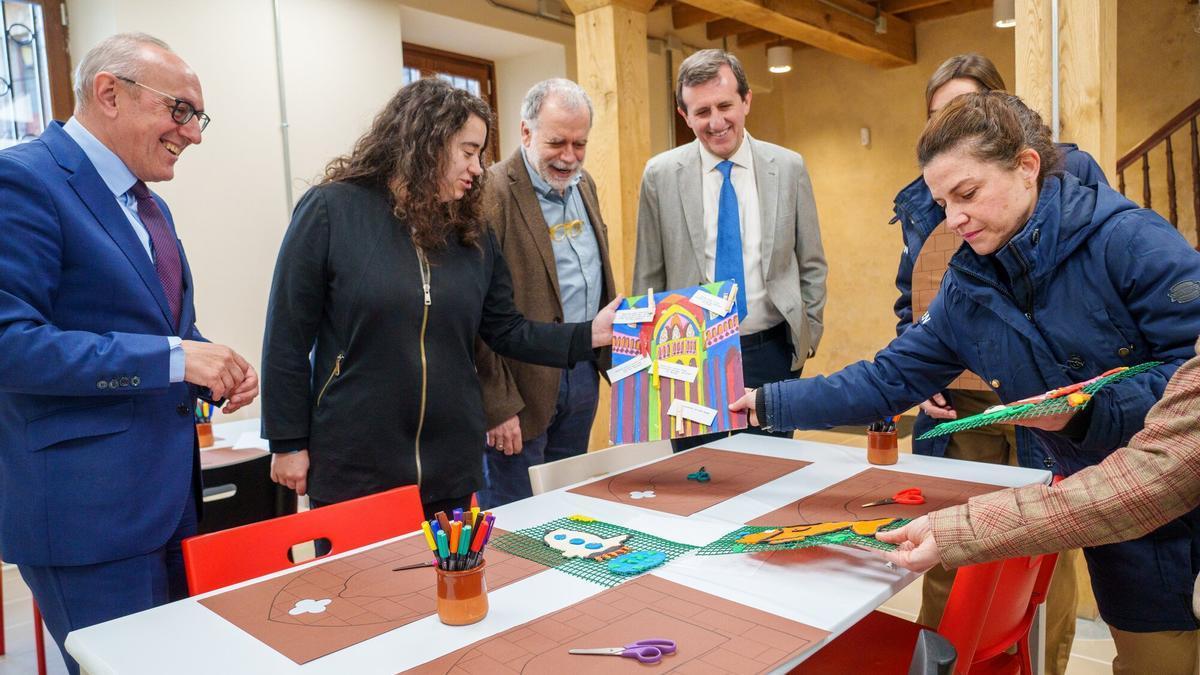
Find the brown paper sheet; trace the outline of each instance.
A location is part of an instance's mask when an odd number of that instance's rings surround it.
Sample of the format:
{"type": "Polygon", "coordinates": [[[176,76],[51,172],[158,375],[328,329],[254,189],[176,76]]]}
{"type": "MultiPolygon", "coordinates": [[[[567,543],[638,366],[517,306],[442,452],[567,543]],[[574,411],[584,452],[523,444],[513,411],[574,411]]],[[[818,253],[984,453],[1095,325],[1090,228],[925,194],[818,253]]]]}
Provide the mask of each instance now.
{"type": "Polygon", "coordinates": [[[422,675],[506,675],[520,673],[568,673],[572,675],[606,675],[610,673],[673,673],[740,674],[769,672],[828,636],[828,632],[649,575],[643,576],[571,606],[478,642],[406,672],[422,675]],[[623,646],[648,637],[675,640],[678,651],[656,664],[640,664],[635,658],[568,654],[569,649],[623,646]]]}
{"type": "Polygon", "coordinates": [[[727,500],[806,466],[809,462],[707,448],[698,448],[661,461],[573,488],[569,492],[677,515],[688,516],[727,500]],[[710,476],[710,480],[703,483],[687,479],[687,475],[699,470],[703,466],[710,476]],[[653,491],[654,497],[633,498],[631,494],[653,491]]]}
{"type": "MultiPolygon", "coordinates": [[[[317,566],[203,599],[200,603],[300,665],[436,613],[436,571],[433,567],[393,572],[395,567],[433,560],[424,537],[416,536],[317,566]],[[320,613],[289,614],[303,600],[331,600],[320,613]]],[[[487,567],[485,574],[489,589],[494,590],[546,569],[542,565],[489,548],[486,552],[487,567]]]]}
{"type": "Polygon", "coordinates": [[[970,497],[1004,489],[1000,486],[873,468],[868,468],[860,473],[746,523],[752,526],[778,526],[853,520],[867,520],[890,517],[911,519],[945,507],[966,503],[970,497]],[[913,487],[921,489],[926,502],[920,505],[893,504],[871,507],[861,507],[866,503],[890,497],[900,490],[913,487]]]}

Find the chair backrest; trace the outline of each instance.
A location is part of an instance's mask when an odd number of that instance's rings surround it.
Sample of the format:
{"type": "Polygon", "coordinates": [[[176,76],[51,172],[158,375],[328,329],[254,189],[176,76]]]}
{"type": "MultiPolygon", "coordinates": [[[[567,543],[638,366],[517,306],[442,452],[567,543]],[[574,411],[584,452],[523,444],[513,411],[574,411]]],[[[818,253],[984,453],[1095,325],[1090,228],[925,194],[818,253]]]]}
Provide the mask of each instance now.
{"type": "Polygon", "coordinates": [[[323,538],[330,541],[331,555],[420,529],[423,512],[418,487],[414,485],[399,488],[307,511],[188,538],[181,542],[190,595],[201,593],[294,566],[288,554],[294,545],[323,538]]]}
{"type": "Polygon", "coordinates": [[[528,467],[533,495],[539,494],[608,473],[672,455],[669,442],[659,442],[621,445],[565,459],[528,467]]]}
{"type": "MultiPolygon", "coordinates": [[[[964,567],[958,570],[938,631],[953,644],[958,653],[957,675],[965,675],[973,664],[990,659],[1018,644],[1022,654],[1027,654],[1027,638],[1038,606],[1044,602],[1058,554],[1047,555],[1016,558],[964,567]]],[[[1027,666],[1021,669],[1029,673],[1027,666]]]]}

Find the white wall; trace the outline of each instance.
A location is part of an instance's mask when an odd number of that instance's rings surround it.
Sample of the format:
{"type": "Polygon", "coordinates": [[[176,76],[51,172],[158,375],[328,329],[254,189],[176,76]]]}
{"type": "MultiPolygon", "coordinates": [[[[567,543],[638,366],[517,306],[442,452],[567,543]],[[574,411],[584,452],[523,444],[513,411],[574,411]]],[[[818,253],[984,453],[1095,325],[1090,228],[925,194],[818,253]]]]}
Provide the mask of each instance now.
{"type": "MultiPolygon", "coordinates": [[[[183,5],[152,0],[67,0],[72,56],[77,61],[99,40],[118,31],[143,31],[164,39],[199,74],[211,123],[200,146],[186,150],[173,181],[154,186],[170,204],[194,274],[200,328],[208,338],[231,346],[257,365],[261,359],[261,341],[271,277],[279,245],[288,223],[292,205],[287,199],[275,41],[274,6],[272,0],[211,0],[183,5]]],[[[573,31],[566,26],[498,12],[481,0],[413,3],[460,14],[451,26],[446,17],[405,7],[394,0],[279,0],[283,71],[289,127],[293,202],[322,172],[329,159],[347,152],[402,83],[402,43],[404,39],[497,61],[502,152],[512,152],[518,142],[519,100],[536,80],[573,73],[573,31]],[[463,21],[479,13],[507,27],[530,31],[526,35],[463,21]],[[412,35],[404,30],[405,19],[411,23],[412,35]]],[[[258,415],[257,404],[232,418],[258,415]]]]}

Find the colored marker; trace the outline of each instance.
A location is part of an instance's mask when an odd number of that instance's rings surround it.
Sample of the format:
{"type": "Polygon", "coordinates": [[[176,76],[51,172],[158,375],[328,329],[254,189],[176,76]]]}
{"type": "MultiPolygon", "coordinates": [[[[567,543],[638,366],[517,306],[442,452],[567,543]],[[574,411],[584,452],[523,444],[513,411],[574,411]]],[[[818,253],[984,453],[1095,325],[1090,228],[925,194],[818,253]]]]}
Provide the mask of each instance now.
{"type": "Polygon", "coordinates": [[[472,526],[468,524],[463,527],[462,534],[460,538],[458,550],[460,569],[465,569],[470,567],[468,557],[472,531],[472,526]]]}
{"type": "Polygon", "coordinates": [[[447,517],[445,511],[440,511],[435,514],[435,517],[441,526],[441,530],[445,532],[449,535],[451,529],[450,525],[450,521],[447,517]]]}
{"type": "Polygon", "coordinates": [[[452,510],[453,519],[454,521],[463,522],[463,509],[457,508],[452,510]]]}
{"type": "Polygon", "coordinates": [[[448,544],[451,555],[451,565],[450,569],[457,569],[457,552],[462,532],[462,523],[459,521],[453,521],[451,524],[451,533],[448,544]]]}
{"type": "Polygon", "coordinates": [[[477,532],[479,525],[479,516],[480,510],[478,506],[473,506],[470,510],[470,523],[472,526],[474,531],[477,532]]]}
{"type": "Polygon", "coordinates": [[[471,552],[469,560],[471,568],[477,566],[480,561],[481,551],[490,529],[486,520],[480,524],[480,529],[471,546],[471,552]]]}
{"type": "Polygon", "coordinates": [[[438,551],[441,562],[440,567],[443,569],[448,569],[449,550],[447,533],[443,531],[439,531],[436,536],[438,551]]]}

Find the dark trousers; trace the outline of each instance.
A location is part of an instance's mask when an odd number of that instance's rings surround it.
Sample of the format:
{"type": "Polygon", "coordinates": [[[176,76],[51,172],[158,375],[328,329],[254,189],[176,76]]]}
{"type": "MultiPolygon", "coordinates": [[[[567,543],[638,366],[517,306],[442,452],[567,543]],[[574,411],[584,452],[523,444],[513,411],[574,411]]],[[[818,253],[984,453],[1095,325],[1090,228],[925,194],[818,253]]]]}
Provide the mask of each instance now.
{"type": "Polygon", "coordinates": [[[486,488],[478,494],[481,507],[490,509],[532,496],[532,491],[528,471],[529,467],[586,453],[598,398],[598,374],[592,362],[582,362],[562,371],[555,414],[545,432],[523,443],[523,449],[519,454],[507,455],[491,447],[484,448],[486,488]]]}
{"type": "Polygon", "coordinates": [[[69,632],[114,619],[187,597],[187,584],[181,549],[181,540],[195,534],[197,529],[196,499],[189,495],[176,530],[164,545],[148,553],[121,560],[78,566],[17,566],[39,607],[45,624],[61,651],[69,673],[79,675],[79,664],[65,651],[64,642],[69,632]]]}
{"type": "MultiPolygon", "coordinates": [[[[800,371],[790,371],[793,352],[787,324],[781,323],[774,327],[754,334],[740,336],[745,387],[758,388],[764,384],[799,377],[800,371]]],[[[752,426],[742,431],[704,434],[670,441],[674,453],[703,445],[729,436],[733,433],[747,433],[784,438],[791,438],[791,432],[767,432],[752,426]]]]}

